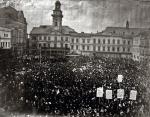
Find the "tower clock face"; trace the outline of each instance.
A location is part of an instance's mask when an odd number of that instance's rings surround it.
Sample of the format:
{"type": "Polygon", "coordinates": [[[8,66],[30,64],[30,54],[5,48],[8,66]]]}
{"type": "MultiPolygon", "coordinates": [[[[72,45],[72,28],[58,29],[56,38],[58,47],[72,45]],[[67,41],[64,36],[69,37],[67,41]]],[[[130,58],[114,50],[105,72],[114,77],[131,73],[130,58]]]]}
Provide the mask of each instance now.
{"type": "Polygon", "coordinates": [[[61,7],[58,5],[55,7],[58,9],[61,7]]]}

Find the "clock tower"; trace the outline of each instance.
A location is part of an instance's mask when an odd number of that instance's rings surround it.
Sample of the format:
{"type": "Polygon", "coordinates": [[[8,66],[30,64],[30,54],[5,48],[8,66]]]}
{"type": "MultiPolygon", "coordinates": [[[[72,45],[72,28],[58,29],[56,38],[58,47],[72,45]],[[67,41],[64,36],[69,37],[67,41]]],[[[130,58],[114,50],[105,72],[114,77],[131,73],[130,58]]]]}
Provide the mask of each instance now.
{"type": "Polygon", "coordinates": [[[61,4],[59,0],[57,2],[56,0],[55,6],[55,10],[54,8],[52,16],[53,18],[53,25],[56,30],[61,30],[62,24],[62,19],[63,17],[61,9],[61,4]]]}

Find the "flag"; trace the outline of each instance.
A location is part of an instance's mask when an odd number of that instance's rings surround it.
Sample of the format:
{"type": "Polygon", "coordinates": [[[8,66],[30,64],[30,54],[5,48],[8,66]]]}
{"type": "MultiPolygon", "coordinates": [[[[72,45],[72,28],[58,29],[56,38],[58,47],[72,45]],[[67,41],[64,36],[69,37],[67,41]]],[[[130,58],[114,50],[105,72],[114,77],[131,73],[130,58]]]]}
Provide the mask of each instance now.
{"type": "Polygon", "coordinates": [[[122,99],[124,98],[124,89],[118,89],[117,92],[117,98],[122,99]]]}
{"type": "Polygon", "coordinates": [[[98,88],[97,89],[96,97],[103,97],[103,87],[100,87],[98,88]]]}
{"type": "Polygon", "coordinates": [[[106,99],[112,99],[112,90],[106,90],[106,99]]]}
{"type": "Polygon", "coordinates": [[[130,93],[130,98],[128,99],[132,100],[136,100],[137,92],[136,90],[131,90],[130,93]]]}

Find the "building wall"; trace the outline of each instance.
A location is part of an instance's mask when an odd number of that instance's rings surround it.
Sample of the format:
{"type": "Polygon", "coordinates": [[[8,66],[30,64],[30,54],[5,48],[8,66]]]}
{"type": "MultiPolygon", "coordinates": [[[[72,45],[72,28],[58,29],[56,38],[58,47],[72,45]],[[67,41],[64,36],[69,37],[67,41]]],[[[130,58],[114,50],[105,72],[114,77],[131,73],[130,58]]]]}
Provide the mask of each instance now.
{"type": "Polygon", "coordinates": [[[7,28],[0,27],[0,48],[5,49],[10,49],[11,47],[11,30],[7,28]]]}
{"type": "Polygon", "coordinates": [[[141,61],[146,59],[150,59],[150,41],[149,37],[140,35],[139,35],[133,38],[132,55],[133,60],[141,61]]]}
{"type": "MultiPolygon", "coordinates": [[[[71,51],[73,51],[77,53],[80,53],[84,55],[90,55],[94,53],[96,53],[98,55],[106,55],[104,54],[108,55],[111,54],[111,56],[116,56],[118,53],[118,56],[120,56],[124,54],[125,54],[125,56],[131,55],[131,49],[132,43],[132,39],[125,38],[112,36],[105,36],[101,35],[97,36],[98,35],[93,35],[89,37],[71,37],[70,42],[71,51]]],[[[122,57],[124,57],[123,55],[122,57]]]]}
{"type": "Polygon", "coordinates": [[[11,35],[12,37],[11,42],[12,50],[16,51],[18,54],[22,54],[24,49],[25,49],[26,45],[27,33],[27,25],[26,20],[22,11],[18,11],[15,9],[9,6],[8,7],[2,8],[0,8],[0,26],[3,27],[11,29],[11,35]]]}

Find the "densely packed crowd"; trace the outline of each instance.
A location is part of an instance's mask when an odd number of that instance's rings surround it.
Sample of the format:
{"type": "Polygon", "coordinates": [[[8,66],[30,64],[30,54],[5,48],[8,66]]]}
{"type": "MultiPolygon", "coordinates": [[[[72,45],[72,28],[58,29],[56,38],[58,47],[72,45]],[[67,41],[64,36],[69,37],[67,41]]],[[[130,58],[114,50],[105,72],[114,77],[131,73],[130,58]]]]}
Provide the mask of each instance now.
{"type": "Polygon", "coordinates": [[[33,113],[43,113],[63,115],[74,115],[94,117],[99,116],[129,116],[138,117],[149,114],[149,89],[148,70],[148,66],[147,62],[143,63],[136,62],[130,59],[116,58],[108,58],[100,57],[102,58],[86,57],[82,56],[80,57],[67,59],[69,61],[53,60],[46,58],[42,58],[42,62],[39,64],[39,58],[31,57],[24,56],[19,58],[8,58],[6,62],[5,58],[4,61],[0,62],[1,66],[0,67],[1,70],[0,75],[0,86],[1,90],[0,95],[1,100],[0,105],[6,110],[11,111],[15,111],[33,113]],[[113,89],[113,99],[109,100],[105,99],[105,93],[103,98],[96,98],[96,89],[99,87],[104,87],[104,89],[113,89]],[[125,90],[125,94],[124,99],[117,99],[116,95],[116,91],[119,87],[125,90]],[[129,100],[129,92],[133,89],[137,90],[138,93],[136,101],[129,100]],[[117,78],[118,74],[122,74],[124,76],[122,84],[117,82],[117,78]]]}

